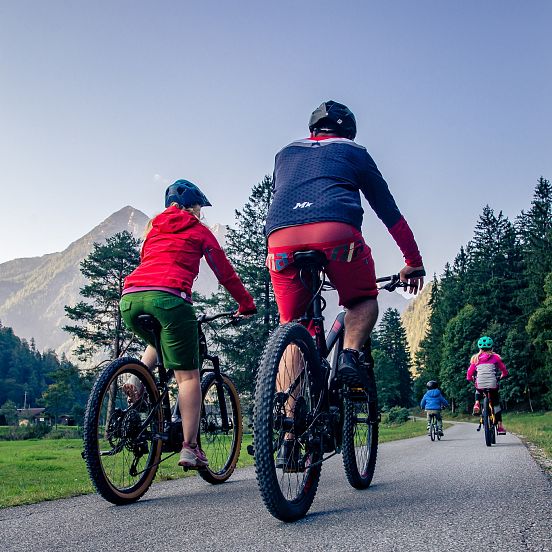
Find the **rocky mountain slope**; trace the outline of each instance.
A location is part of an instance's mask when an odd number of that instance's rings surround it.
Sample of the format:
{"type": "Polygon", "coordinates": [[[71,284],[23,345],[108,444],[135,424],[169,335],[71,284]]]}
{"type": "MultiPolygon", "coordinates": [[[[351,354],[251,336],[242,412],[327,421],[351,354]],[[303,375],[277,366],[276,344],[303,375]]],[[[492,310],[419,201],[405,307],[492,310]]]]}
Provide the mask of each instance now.
{"type": "Polygon", "coordinates": [[[85,282],[80,272],[80,262],[91,252],[93,242],[104,242],[106,238],[126,229],[136,236],[141,236],[148,218],[144,213],[127,206],[109,217],[85,235],[68,246],[64,251],[35,258],[18,259],[0,264],[0,319],[4,325],[12,327],[16,335],[29,339],[34,336],[38,350],[51,349],[58,350],[63,343],[67,341],[67,335],[60,329],[69,321],[65,318],[64,305],[74,305],[79,299],[79,290],[85,282]]]}
{"type": "MultiPolygon", "coordinates": [[[[38,350],[53,349],[60,353],[69,352],[73,344],[70,338],[61,328],[69,322],[65,316],[64,305],[75,305],[80,300],[79,291],[85,282],[80,272],[80,263],[90,252],[94,242],[103,243],[106,238],[126,229],[137,237],[141,237],[148,219],[144,213],[131,207],[127,206],[111,215],[84,236],[69,245],[64,251],[45,255],[40,257],[17,259],[0,264],[0,320],[3,325],[12,327],[17,336],[28,339],[34,338],[38,350]]],[[[209,294],[217,287],[216,279],[210,270],[202,270],[202,275],[196,283],[195,289],[204,294],[209,294]]],[[[227,228],[222,225],[216,225],[213,230],[222,242],[227,228]]]]}
{"type": "Polygon", "coordinates": [[[412,359],[414,359],[415,354],[419,348],[420,342],[425,336],[428,326],[430,311],[429,301],[431,294],[431,281],[422,290],[409,304],[402,314],[401,319],[405,329],[412,359]]]}

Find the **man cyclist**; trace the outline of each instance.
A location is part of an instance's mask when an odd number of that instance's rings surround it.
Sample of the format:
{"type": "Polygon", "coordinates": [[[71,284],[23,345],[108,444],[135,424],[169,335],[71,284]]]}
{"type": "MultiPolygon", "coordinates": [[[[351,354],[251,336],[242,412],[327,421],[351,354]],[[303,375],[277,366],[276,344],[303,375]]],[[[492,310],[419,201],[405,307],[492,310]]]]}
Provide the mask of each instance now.
{"type": "Polygon", "coordinates": [[[385,225],[404,255],[406,265],[400,272],[401,281],[409,283],[411,293],[416,293],[423,285],[423,277],[408,277],[411,273],[425,269],[412,232],[397,206],[386,183],[373,160],[364,147],[354,142],[356,134],[356,123],[354,115],[345,105],[332,101],[323,102],[312,114],[309,123],[310,137],[293,142],[276,154],[273,184],[273,199],[268,212],[265,230],[268,240],[268,253],[267,262],[280,315],[280,323],[286,323],[301,317],[312,297],[301,281],[298,270],[293,262],[293,253],[299,250],[318,249],[324,251],[328,260],[325,272],[339,293],[339,303],[346,308],[344,347],[338,361],[338,376],[342,382],[350,386],[366,385],[365,373],[359,369],[364,360],[362,350],[376,322],[378,313],[375,271],[370,249],[364,241],[361,231],[363,212],[360,196],[361,191],[373,210],[385,225]]]}

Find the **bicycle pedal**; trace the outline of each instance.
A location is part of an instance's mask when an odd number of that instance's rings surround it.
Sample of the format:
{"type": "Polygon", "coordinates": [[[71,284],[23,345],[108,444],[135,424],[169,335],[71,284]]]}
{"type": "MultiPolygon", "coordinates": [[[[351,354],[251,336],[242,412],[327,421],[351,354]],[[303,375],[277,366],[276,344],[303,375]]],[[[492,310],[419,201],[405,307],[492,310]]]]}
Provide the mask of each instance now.
{"type": "Polygon", "coordinates": [[[247,445],[247,452],[249,455],[254,457],[255,455],[255,450],[253,445],[247,445]]]}

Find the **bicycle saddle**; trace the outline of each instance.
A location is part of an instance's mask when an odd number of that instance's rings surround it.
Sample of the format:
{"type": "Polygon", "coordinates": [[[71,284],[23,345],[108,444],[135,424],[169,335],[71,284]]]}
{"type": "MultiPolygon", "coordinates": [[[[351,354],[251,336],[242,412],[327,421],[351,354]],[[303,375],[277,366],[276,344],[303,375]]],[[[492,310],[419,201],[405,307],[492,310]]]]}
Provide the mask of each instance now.
{"type": "Polygon", "coordinates": [[[293,253],[293,260],[295,265],[299,268],[324,267],[328,262],[326,255],[322,251],[318,250],[306,250],[304,251],[298,251],[293,253]]]}
{"type": "Polygon", "coordinates": [[[159,322],[153,315],[147,314],[137,315],[137,321],[140,326],[145,330],[151,332],[155,332],[160,330],[161,326],[159,322]]]}

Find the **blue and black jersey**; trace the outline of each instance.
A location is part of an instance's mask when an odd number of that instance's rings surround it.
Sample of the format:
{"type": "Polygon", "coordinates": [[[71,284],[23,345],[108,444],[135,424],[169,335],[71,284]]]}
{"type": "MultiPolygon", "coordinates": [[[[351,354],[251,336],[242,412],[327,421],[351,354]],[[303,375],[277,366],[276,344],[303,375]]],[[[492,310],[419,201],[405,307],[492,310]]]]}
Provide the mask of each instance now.
{"type": "Polygon", "coordinates": [[[274,175],[274,197],[268,213],[266,224],[266,235],[279,228],[324,221],[335,221],[349,224],[360,230],[364,213],[361,203],[360,192],[362,192],[372,208],[388,229],[401,220],[401,214],[384,180],[375,163],[364,147],[344,138],[328,138],[322,140],[310,139],[298,140],[285,147],[276,155],[274,175]]]}

